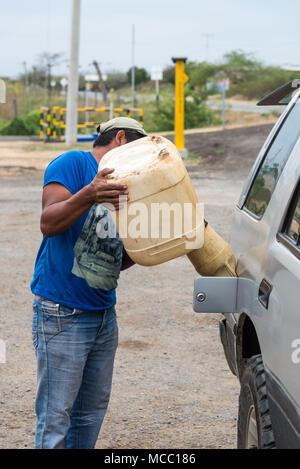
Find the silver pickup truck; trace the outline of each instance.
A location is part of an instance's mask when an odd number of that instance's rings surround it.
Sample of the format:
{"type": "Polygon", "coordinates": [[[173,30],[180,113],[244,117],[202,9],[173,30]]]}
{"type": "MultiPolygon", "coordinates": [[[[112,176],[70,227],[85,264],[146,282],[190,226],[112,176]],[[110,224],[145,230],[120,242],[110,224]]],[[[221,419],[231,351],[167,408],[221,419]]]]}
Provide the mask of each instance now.
{"type": "Polygon", "coordinates": [[[277,89],[261,101],[258,105],[287,105],[285,109],[266,141],[252,169],[235,210],[230,241],[238,261],[237,270],[239,278],[199,278],[195,280],[194,299],[194,311],[201,313],[221,313],[225,315],[220,324],[220,335],[230,370],[239,378],[241,386],[239,402],[238,435],[238,448],[300,448],[300,231],[300,80],[295,80],[277,89]]]}

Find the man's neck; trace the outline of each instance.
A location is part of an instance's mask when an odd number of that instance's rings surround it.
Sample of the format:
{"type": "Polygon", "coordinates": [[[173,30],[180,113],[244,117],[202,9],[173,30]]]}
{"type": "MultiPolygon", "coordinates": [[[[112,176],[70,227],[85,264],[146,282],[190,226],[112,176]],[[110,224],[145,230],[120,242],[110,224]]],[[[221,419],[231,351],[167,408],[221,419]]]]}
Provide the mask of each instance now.
{"type": "Polygon", "coordinates": [[[105,154],[111,149],[110,146],[110,145],[104,147],[98,146],[93,149],[91,152],[99,165],[100,161],[105,154]]]}

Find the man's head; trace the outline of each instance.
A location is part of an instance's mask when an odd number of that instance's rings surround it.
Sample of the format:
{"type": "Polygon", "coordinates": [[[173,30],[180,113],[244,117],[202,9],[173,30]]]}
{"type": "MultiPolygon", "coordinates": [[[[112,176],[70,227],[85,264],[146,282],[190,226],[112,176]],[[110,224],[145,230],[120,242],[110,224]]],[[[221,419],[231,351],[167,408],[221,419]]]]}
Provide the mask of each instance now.
{"type": "Polygon", "coordinates": [[[124,144],[129,143],[133,141],[143,137],[147,135],[140,123],[133,119],[124,117],[121,117],[110,120],[103,124],[98,127],[98,136],[93,145],[94,148],[101,147],[108,147],[108,150],[124,144]]]}

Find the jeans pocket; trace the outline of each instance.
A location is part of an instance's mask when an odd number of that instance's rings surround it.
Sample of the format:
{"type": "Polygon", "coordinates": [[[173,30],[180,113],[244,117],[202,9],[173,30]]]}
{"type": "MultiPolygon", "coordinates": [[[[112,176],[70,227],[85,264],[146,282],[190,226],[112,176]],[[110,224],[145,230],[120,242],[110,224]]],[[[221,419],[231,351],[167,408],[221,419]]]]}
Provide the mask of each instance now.
{"type": "Polygon", "coordinates": [[[37,349],[38,343],[38,309],[36,304],[34,304],[33,307],[32,327],[32,342],[35,350],[37,349]]]}
{"type": "Polygon", "coordinates": [[[107,310],[105,314],[104,319],[103,325],[101,329],[102,335],[104,335],[108,337],[115,337],[116,341],[118,341],[118,323],[117,318],[116,311],[114,307],[112,307],[107,310]]]}
{"type": "Polygon", "coordinates": [[[73,326],[75,319],[78,315],[73,309],[60,305],[48,300],[42,302],[41,308],[43,315],[43,331],[45,342],[47,343],[53,338],[62,332],[66,332],[73,326]]]}
{"type": "Polygon", "coordinates": [[[114,306],[108,309],[107,310],[105,316],[105,323],[108,325],[115,325],[116,322],[117,324],[117,316],[115,307],[114,306]]]}

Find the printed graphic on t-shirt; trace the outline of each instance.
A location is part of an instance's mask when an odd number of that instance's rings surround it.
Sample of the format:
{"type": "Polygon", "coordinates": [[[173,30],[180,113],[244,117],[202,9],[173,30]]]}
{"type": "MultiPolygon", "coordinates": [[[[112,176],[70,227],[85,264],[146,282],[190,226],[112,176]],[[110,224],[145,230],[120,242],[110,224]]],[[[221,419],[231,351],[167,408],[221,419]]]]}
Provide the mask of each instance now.
{"type": "Polygon", "coordinates": [[[72,272],[75,275],[86,280],[89,286],[96,289],[109,290],[116,288],[122,264],[123,244],[120,238],[108,209],[99,204],[95,204],[91,209],[85,222],[83,228],[74,248],[74,262],[72,272]]]}

